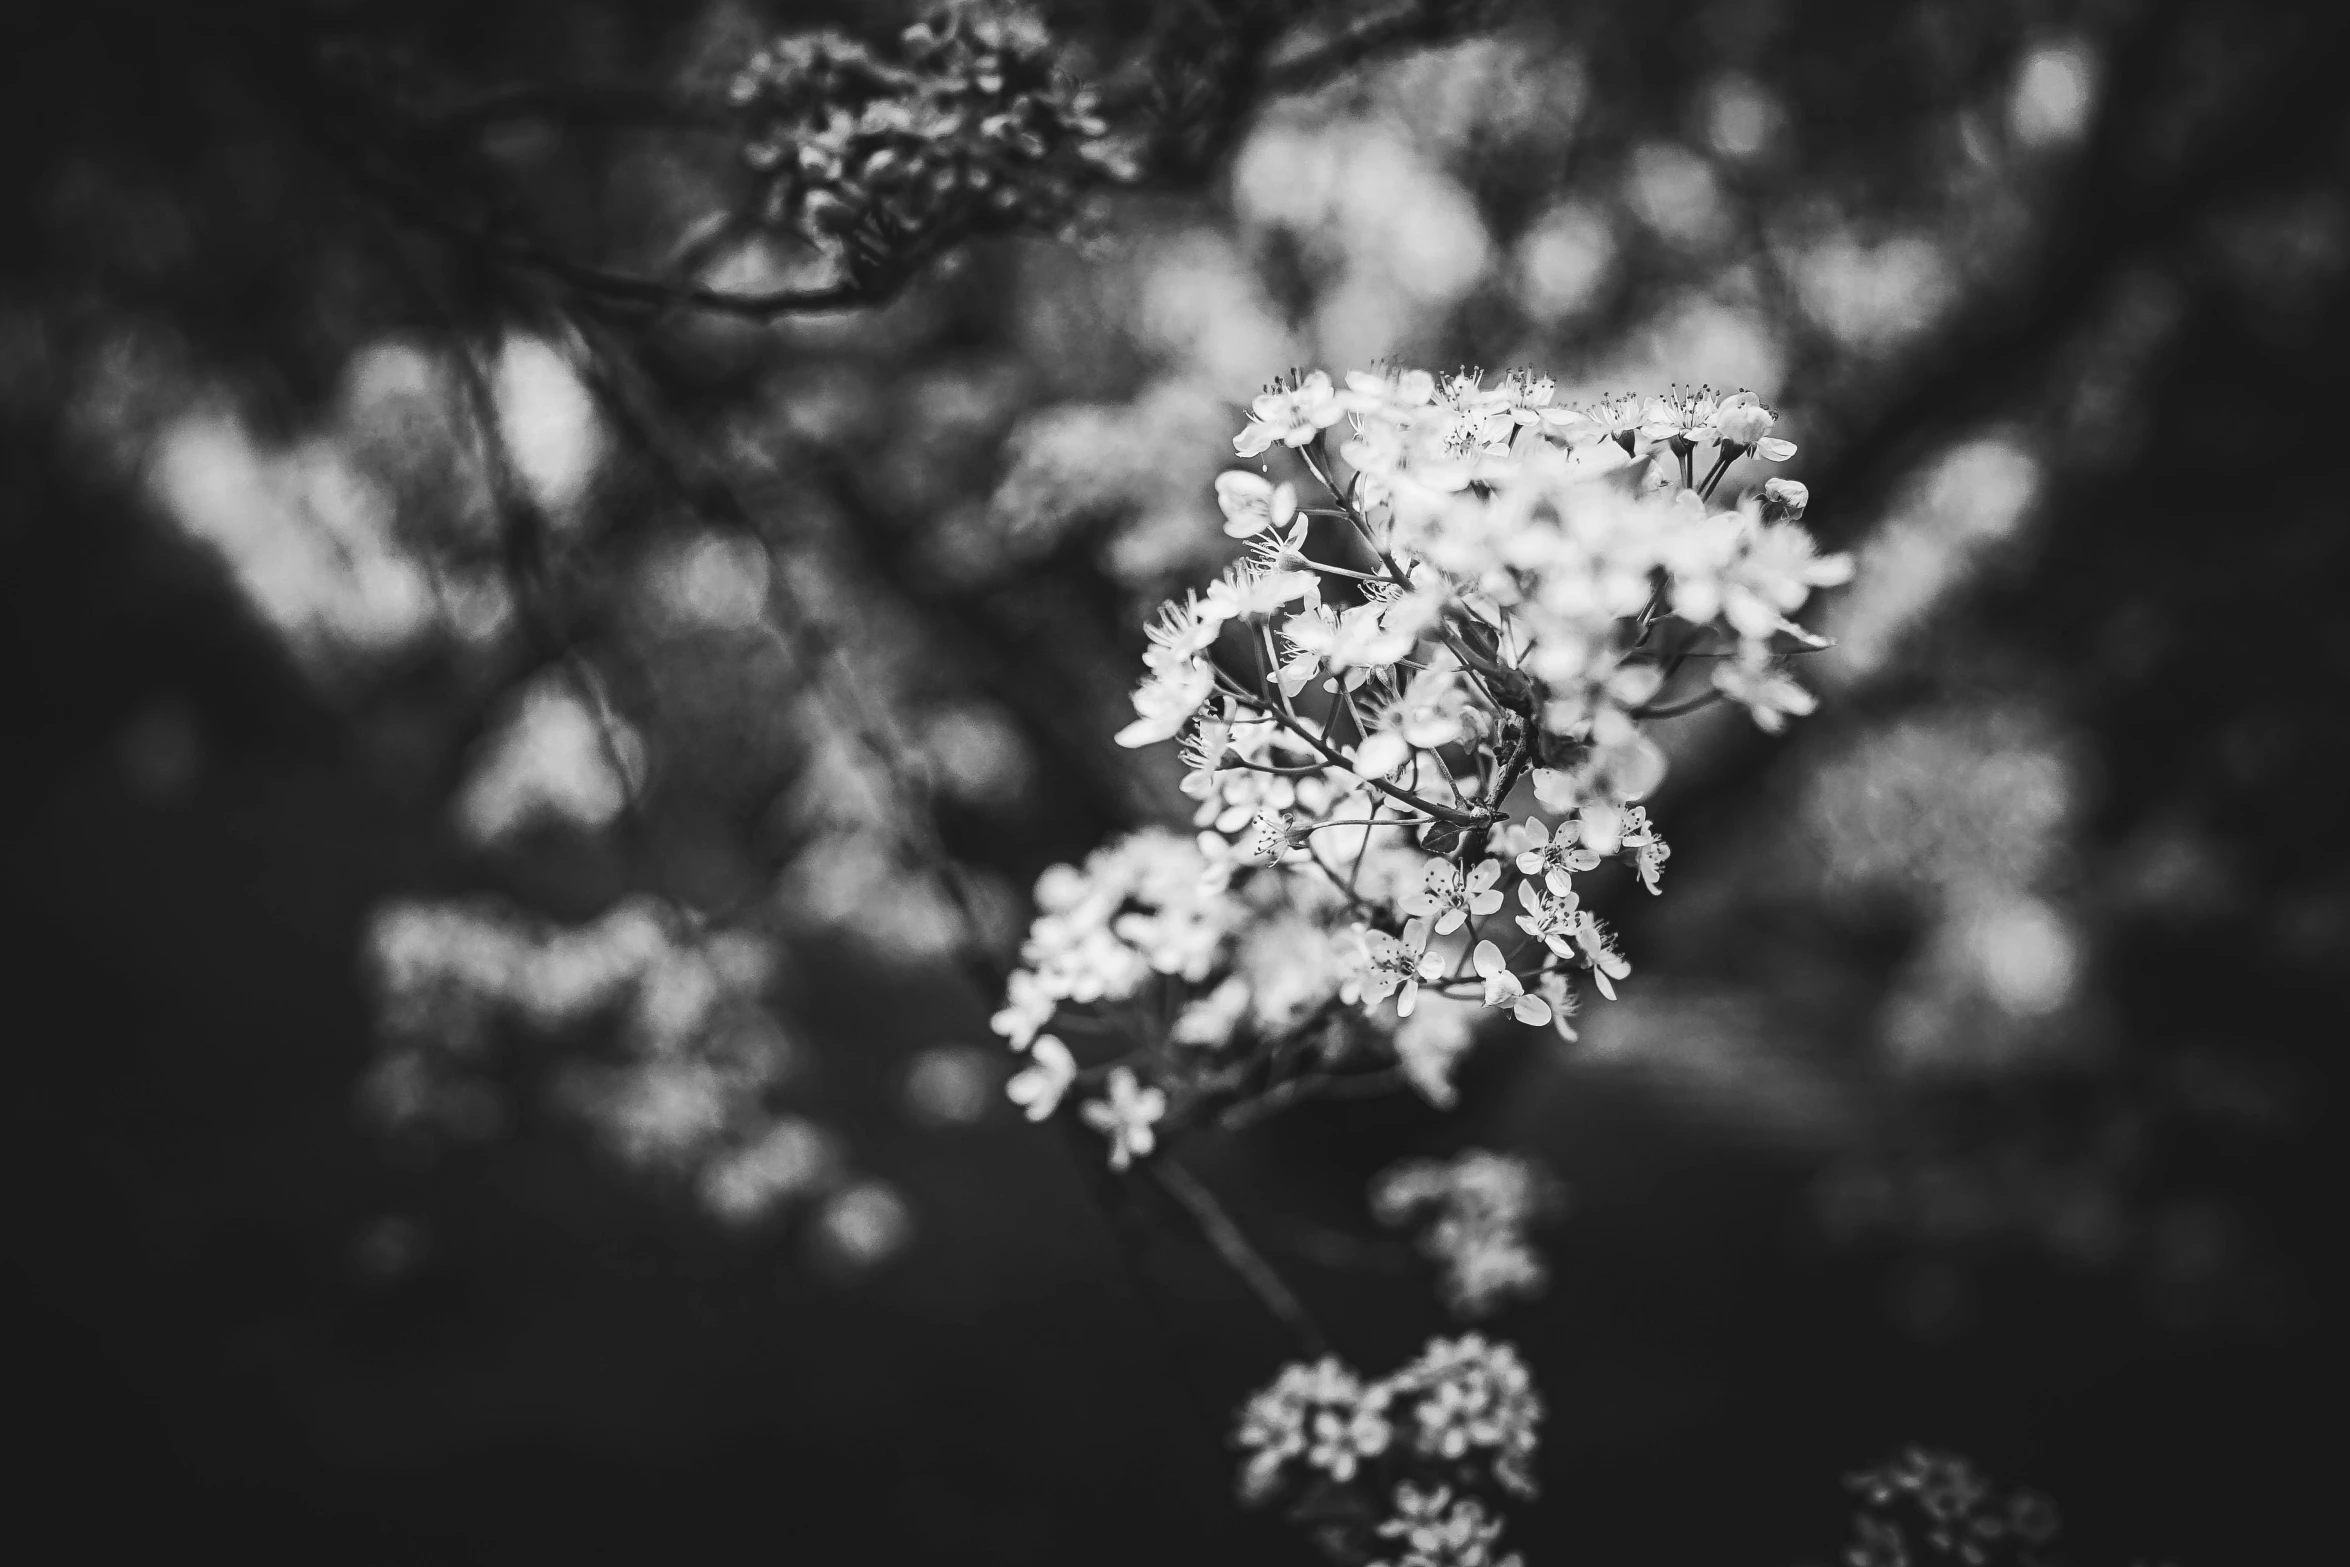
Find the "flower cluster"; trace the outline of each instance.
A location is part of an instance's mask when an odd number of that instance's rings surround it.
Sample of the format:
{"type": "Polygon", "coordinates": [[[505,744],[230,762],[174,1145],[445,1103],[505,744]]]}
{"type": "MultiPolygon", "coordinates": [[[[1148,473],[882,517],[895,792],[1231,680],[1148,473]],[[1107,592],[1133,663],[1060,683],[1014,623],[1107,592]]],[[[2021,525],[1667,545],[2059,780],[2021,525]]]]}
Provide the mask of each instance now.
{"type": "Polygon", "coordinates": [[[1401,1563],[1493,1563],[1490,1548],[1499,1528],[1473,1493],[1488,1486],[1521,1498],[1535,1495],[1533,1464],[1543,1410],[1526,1368],[1511,1347],[1470,1335],[1457,1340],[1431,1340],[1419,1358],[1387,1378],[1368,1383],[1335,1359],[1289,1366],[1244,1405],[1234,1442],[1246,1454],[1239,1483],[1244,1499],[1257,1503],[1286,1492],[1315,1518],[1357,1534],[1355,1558],[1401,1549],[1401,1563]]]}
{"type": "Polygon", "coordinates": [[[1242,1495],[1253,1501],[1270,1495],[1290,1472],[1302,1466],[1341,1484],[1353,1481],[1364,1464],[1385,1454],[1396,1436],[1388,1408],[1392,1394],[1384,1382],[1368,1385],[1332,1357],[1311,1365],[1293,1364],[1284,1368],[1273,1384],[1257,1393],[1243,1409],[1235,1443],[1249,1453],[1241,1478],[1242,1495]]]}
{"type": "Polygon", "coordinates": [[[660,1171],[687,1188],[709,1216],[731,1224],[755,1224],[800,1207],[817,1207],[820,1234],[880,1213],[889,1232],[847,1242],[852,1261],[892,1249],[905,1228],[902,1201],[880,1182],[858,1178],[839,1132],[776,1104],[802,1054],[763,1001],[775,965],[773,945],[743,930],[709,930],[670,905],[641,898],[622,901],[585,926],[560,927],[486,904],[399,902],[378,911],[367,936],[368,969],[379,1010],[380,1049],[359,1087],[370,1120],[397,1136],[482,1140],[512,1122],[515,1089],[531,1087],[519,1063],[541,1063],[545,1100],[629,1166],[660,1171]],[[593,1053],[503,1052],[509,1034],[544,1039],[592,1032],[604,1036],[593,1053]]]}
{"type": "Polygon", "coordinates": [[[1488,1315],[1512,1299],[1532,1299],[1547,1285],[1547,1268],[1529,1240],[1530,1228],[1559,1209],[1561,1196],[1554,1178],[1527,1159],[1472,1149],[1448,1161],[1414,1160],[1389,1168],[1374,1183],[1371,1195],[1373,1213],[1388,1226],[1421,1225],[1417,1246],[1439,1269],[1439,1292],[1449,1310],[1466,1319],[1488,1315]]]}
{"type": "Polygon", "coordinates": [[[1149,628],[1126,747],[1178,742],[1195,839],[1153,830],[1044,877],[1039,915],[995,1028],[1039,1063],[1015,1080],[1015,1096],[1040,1116],[1088,1072],[1125,1071],[1130,1091],[1086,1106],[1121,1165],[1150,1151],[1133,1126],[1262,1099],[1289,1100],[1381,1075],[1445,1106],[1477,1020],[1495,1012],[1571,1039],[1584,986],[1611,999],[1631,968],[1585,891],[1610,866],[1657,893],[1670,850],[1641,803],[1663,778],[1653,722],[1716,701],[1740,704],[1767,730],[1812,706],[1781,660],[1821,642],[1791,621],[1814,590],[1846,579],[1849,561],[1820,555],[1797,521],[1809,497],[1790,480],[1722,494],[1741,460],[1783,461],[1794,449],[1753,394],[1686,393],[1583,410],[1563,406],[1547,378],[1405,371],[1290,377],[1255,399],[1234,450],[1261,463],[1222,474],[1214,499],[1245,554],[1203,589],[1163,605],[1149,628]],[[1127,1039],[1116,1058],[1082,1070],[1049,1027],[1127,1039]]]}
{"type": "Polygon", "coordinates": [[[1447,1486],[1422,1491],[1406,1483],[1396,1488],[1392,1515],[1377,1527],[1386,1548],[1400,1550],[1400,1555],[1374,1563],[1372,1567],[1521,1567],[1522,1558],[1515,1553],[1500,1556],[1495,1547],[1503,1525],[1474,1497],[1455,1497],[1447,1486]]]}
{"type": "Polygon", "coordinates": [[[1986,1567],[1996,1560],[2037,1567],[2060,1530],[2055,1505],[2038,1493],[2026,1490],[2002,1493],[1964,1457],[1911,1447],[1889,1463],[1849,1476],[1846,1484],[1859,1495],[1864,1509],[1854,1518],[1854,1539],[1844,1555],[1849,1567],[1905,1567],[1922,1560],[1986,1567]]]}
{"type": "Polygon", "coordinates": [[[734,79],[730,96],[745,118],[746,161],[766,180],[767,220],[793,224],[815,240],[845,237],[874,256],[911,254],[942,233],[1062,223],[1086,188],[1131,171],[1096,110],[1094,95],[1062,72],[1057,46],[1038,13],[1018,0],[949,0],[903,31],[894,50],[880,51],[833,30],[786,36],[752,57],[734,79]]]}

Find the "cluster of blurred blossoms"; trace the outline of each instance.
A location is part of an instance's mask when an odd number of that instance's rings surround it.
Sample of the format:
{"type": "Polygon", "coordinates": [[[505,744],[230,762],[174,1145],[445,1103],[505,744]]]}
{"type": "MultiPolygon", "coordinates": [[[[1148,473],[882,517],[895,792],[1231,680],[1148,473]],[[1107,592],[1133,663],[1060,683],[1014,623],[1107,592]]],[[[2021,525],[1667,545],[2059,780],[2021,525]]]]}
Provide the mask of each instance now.
{"type": "Polygon", "coordinates": [[[1449,1160],[1412,1160],[1385,1170],[1371,1188],[1371,1209],[1379,1221],[1392,1227],[1418,1226],[1417,1246],[1439,1271],[1438,1293],[1448,1309],[1463,1318],[1485,1317],[1511,1301],[1536,1298],[1547,1285],[1548,1272],[1529,1235],[1534,1226],[1558,1212],[1563,1198],[1555,1179],[1531,1160],[1473,1148],[1449,1160]]]}
{"type": "Polygon", "coordinates": [[[1297,1521],[1313,1526],[1324,1548],[1340,1560],[1382,1562],[1397,1567],[1502,1567],[1517,1560],[1494,1550],[1502,1524],[1479,1494],[1493,1489],[1525,1499],[1536,1494],[1533,1466],[1543,1406],[1513,1348],[1471,1335],[1452,1341],[1432,1340],[1417,1360],[1383,1380],[1367,1382],[1333,1358],[1289,1366],[1244,1405],[1234,1441],[1245,1455],[1240,1481],[1242,1497],[1253,1504],[1285,1496],[1297,1521]]]}
{"type": "Polygon", "coordinates": [[[547,1087],[549,1100],[625,1164],[677,1176],[710,1215],[735,1224],[763,1220],[790,1207],[813,1207],[817,1237],[834,1259],[854,1264],[878,1261],[904,1241],[909,1220],[903,1201],[883,1183],[855,1175],[838,1134],[776,1102],[801,1055],[763,1000],[774,976],[774,945],[747,931],[707,930],[651,899],[631,899],[584,926],[561,927],[479,903],[400,902],[379,910],[366,939],[383,1048],[362,1086],[362,1101],[375,1123],[394,1133],[477,1142],[502,1130],[530,1058],[507,1044],[589,1032],[599,1048],[558,1059],[547,1087]]]}
{"type": "Polygon", "coordinates": [[[1949,1563],[1969,1567],[1989,1567],[1996,1562],[2022,1567],[2044,1567],[2061,1525],[2054,1503],[2036,1491],[1999,1489],[1966,1458],[1912,1446],[1886,1464],[1849,1476],[1846,1484],[1858,1494],[1862,1508],[1853,1519],[1854,1535],[1843,1557],[1849,1567],[1910,1567],[1916,1563],[1949,1563]]]}
{"type": "Polygon", "coordinates": [[[787,35],[753,55],[731,83],[730,98],[744,119],[745,159],[762,181],[766,222],[789,225],[817,243],[846,241],[854,256],[876,259],[916,255],[941,236],[1017,228],[1055,228],[1069,220],[1087,189],[1133,175],[1133,158],[1098,113],[1095,94],[1064,70],[1061,46],[1034,8],[1014,0],[950,0],[902,31],[892,48],[876,49],[847,34],[831,30],[787,35]]]}
{"type": "Polygon", "coordinates": [[[1180,741],[1195,833],[1146,829],[1040,878],[1035,918],[993,1028],[1030,1059],[1010,1091],[1039,1120],[1082,1084],[1083,1118],[1109,1138],[1111,1162],[1124,1168],[1186,1120],[1393,1080],[1449,1106],[1455,1066],[1487,1010],[1569,1037],[1584,984],[1611,998],[1630,967],[1577,880],[1614,863],[1656,893],[1669,850],[1642,805],[1666,765],[1649,724],[1715,701],[1738,703],[1769,731],[1814,705],[1782,658],[1824,644],[1790,620],[1814,590],[1847,580],[1849,560],[1818,555],[1802,526],[1804,487],[1780,478],[1716,499],[1742,459],[1782,460],[1794,451],[1754,396],[1699,390],[1578,410],[1559,405],[1547,378],[1405,371],[1289,377],[1256,399],[1234,450],[1265,462],[1221,475],[1215,495],[1245,555],[1208,585],[1157,612],[1124,746],[1180,741]]]}

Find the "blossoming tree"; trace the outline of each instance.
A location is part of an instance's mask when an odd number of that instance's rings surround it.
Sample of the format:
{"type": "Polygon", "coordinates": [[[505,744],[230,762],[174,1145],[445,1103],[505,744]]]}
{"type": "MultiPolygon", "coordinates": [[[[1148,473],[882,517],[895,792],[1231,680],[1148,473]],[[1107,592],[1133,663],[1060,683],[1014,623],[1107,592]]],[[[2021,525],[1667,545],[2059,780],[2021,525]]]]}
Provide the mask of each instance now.
{"type": "MultiPolygon", "coordinates": [[[[1852,571],[1846,557],[1818,555],[1802,526],[1805,487],[1779,478],[1724,492],[1742,463],[1794,454],[1755,395],[1687,391],[1585,411],[1560,405],[1548,378],[1391,371],[1293,375],[1256,398],[1215,497],[1246,557],[1156,615],[1122,746],[1180,745],[1195,833],[1146,828],[1039,879],[1036,916],[992,1027],[1028,1059],[1009,1094],[1040,1122],[1072,1103],[1123,1173],[1195,1127],[1240,1124],[1298,1099],[1408,1088],[1442,1109],[1454,1103],[1453,1073],[1485,1012],[1569,1038],[1586,987],[1611,1000],[1631,966],[1575,879],[1617,859],[1655,894],[1670,850],[1643,804],[1666,770],[1651,725],[1717,701],[1737,703],[1768,731],[1813,707],[1783,656],[1823,644],[1789,618],[1852,571]]],[[[1287,1496],[1341,1559],[1464,1564],[1497,1560],[1490,1492],[1529,1496],[1540,1402],[1514,1350],[1473,1335],[1434,1343],[1410,1367],[1366,1381],[1333,1356],[1288,1367],[1242,1411],[1243,1496],[1287,1496]]],[[[1466,1161],[1390,1182],[1382,1206],[1449,1210],[1431,1236],[1456,1306],[1483,1301],[1494,1255],[1523,1252],[1524,1179],[1501,1201],[1491,1167],[1466,1161]]]]}

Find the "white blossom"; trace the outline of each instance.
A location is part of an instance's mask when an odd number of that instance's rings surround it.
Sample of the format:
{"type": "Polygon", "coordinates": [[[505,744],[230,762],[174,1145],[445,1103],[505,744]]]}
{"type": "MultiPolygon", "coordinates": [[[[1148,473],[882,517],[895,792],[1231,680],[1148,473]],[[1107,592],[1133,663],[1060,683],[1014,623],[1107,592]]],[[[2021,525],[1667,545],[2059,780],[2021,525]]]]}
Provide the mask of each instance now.
{"type": "Polygon", "coordinates": [[[1447,934],[1499,910],[1505,898],[1494,886],[1502,871],[1498,860],[1482,859],[1465,874],[1449,861],[1438,859],[1428,862],[1423,888],[1400,899],[1399,906],[1408,914],[1432,919],[1435,934],[1447,934]]]}
{"type": "Polygon", "coordinates": [[[1414,640],[1409,633],[1384,627],[1382,621],[1388,606],[1374,602],[1335,612],[1316,604],[1289,621],[1281,634],[1292,650],[1292,657],[1282,665],[1279,677],[1284,692],[1293,697],[1316,675],[1328,669],[1350,691],[1358,688],[1375,672],[1409,653],[1414,640]]]}
{"type": "Polygon", "coordinates": [[[1420,1358],[1394,1378],[1399,1392],[1413,1395],[1414,1445],[1453,1462],[1474,1457],[1490,1464],[1496,1482],[1519,1495],[1532,1495],[1535,1488],[1532,1464],[1543,1407],[1527,1370],[1513,1348],[1470,1334],[1456,1341],[1432,1340],[1420,1358]]]}
{"type": "Polygon", "coordinates": [[[1761,513],[1766,521],[1800,521],[1808,508],[1809,496],[1808,487],[1798,481],[1782,478],[1767,480],[1760,490],[1761,513]]]}
{"type": "Polygon", "coordinates": [[[1190,1003],[1177,1017],[1168,1031],[1172,1043],[1219,1050],[1229,1043],[1238,1024],[1248,1012],[1254,995],[1247,979],[1234,975],[1227,978],[1208,994],[1190,1003]]]}
{"type": "Polygon", "coordinates": [[[1156,671],[1133,691],[1132,702],[1139,716],[1114,736],[1118,745],[1131,748],[1171,739],[1181,732],[1214,691],[1214,671],[1204,660],[1195,658],[1165,670],[1156,671]]]}
{"type": "Polygon", "coordinates": [[[1034,973],[1023,970],[1014,972],[1008,983],[1006,1005],[991,1017],[991,1030],[1005,1036],[1015,1049],[1026,1049],[1057,1009],[1059,999],[1034,973]]]}
{"type": "Polygon", "coordinates": [[[1472,954],[1472,966],[1484,983],[1483,1004],[1490,1008],[1508,1008],[1517,1021],[1533,1027],[1550,1021],[1550,1007],[1539,997],[1526,994],[1523,984],[1508,966],[1497,945],[1489,940],[1480,940],[1472,954]]]}
{"type": "Polygon", "coordinates": [[[1384,1453],[1394,1433],[1384,1411],[1389,1397],[1384,1388],[1369,1387],[1333,1357],[1310,1365],[1291,1364],[1244,1405],[1234,1443],[1249,1455],[1243,1471],[1242,1492],[1251,1498],[1262,1497],[1279,1484],[1288,1465],[1300,1461],[1341,1481],[1353,1478],[1361,1459],[1384,1453]]]}
{"type": "Polygon", "coordinates": [[[1286,483],[1275,485],[1258,474],[1242,470],[1230,470],[1218,475],[1215,486],[1218,503],[1225,517],[1224,532],[1233,538],[1250,538],[1269,529],[1278,530],[1286,526],[1296,514],[1298,505],[1294,486],[1286,483]]]}
{"type": "Polygon", "coordinates": [[[1769,435],[1776,422],[1776,415],[1751,392],[1742,392],[1721,400],[1708,418],[1707,425],[1716,439],[1725,446],[1746,450],[1767,461],[1783,462],[1795,455],[1797,448],[1794,443],[1769,435]]]}
{"type": "Polygon", "coordinates": [[[1561,823],[1555,838],[1539,818],[1529,816],[1524,822],[1522,840],[1526,846],[1515,858],[1516,868],[1525,876],[1541,876],[1552,893],[1563,896],[1571,891],[1570,874],[1596,868],[1601,858],[1598,853],[1580,846],[1567,824],[1561,823]]]}
{"type": "Polygon", "coordinates": [[[1209,584],[1204,600],[1204,608],[1223,621],[1259,622],[1269,619],[1289,606],[1315,594],[1316,581],[1310,572],[1270,569],[1248,562],[1239,562],[1209,584]]]}
{"type": "Polygon", "coordinates": [[[1029,1120],[1041,1121],[1051,1116],[1076,1077],[1077,1069],[1072,1055],[1058,1038],[1049,1034],[1037,1036],[1030,1048],[1030,1064],[1008,1082],[1006,1092],[1013,1102],[1021,1106],[1029,1120]]]}
{"type": "Polygon", "coordinates": [[[1393,1041],[1398,1063],[1411,1087],[1436,1109],[1449,1109],[1458,1101],[1452,1078],[1459,1061],[1473,1043],[1478,1004],[1467,999],[1431,994],[1424,996],[1413,1014],[1398,1025],[1393,1041]]]}
{"type": "Polygon", "coordinates": [[[1166,1111],[1166,1094],[1155,1086],[1142,1086],[1131,1069],[1122,1065],[1112,1069],[1107,1082],[1108,1098],[1085,1103],[1080,1110],[1085,1121],[1111,1139],[1110,1165],[1122,1171],[1137,1158],[1149,1156],[1156,1144],[1155,1127],[1166,1111]]]}
{"type": "Polygon", "coordinates": [[[1301,379],[1294,387],[1272,387],[1252,401],[1250,423],[1234,440],[1235,453],[1244,457],[1256,457],[1277,442],[1292,447],[1302,447],[1345,416],[1347,410],[1326,374],[1317,370],[1301,379]]]}
{"type": "Polygon", "coordinates": [[[1626,806],[1622,815],[1619,839],[1620,846],[1634,851],[1636,873],[1643,886],[1653,895],[1661,894],[1661,875],[1664,864],[1670,856],[1670,848],[1649,820],[1644,807],[1635,804],[1626,806]]]}
{"type": "Polygon", "coordinates": [[[1518,926],[1560,958],[1572,958],[1575,954],[1574,937],[1581,918],[1579,896],[1569,887],[1562,891],[1540,892],[1532,881],[1519,883],[1518,897],[1526,912],[1516,917],[1518,926]]]}
{"type": "Polygon", "coordinates": [[[1748,708],[1759,728],[1774,733],[1783,729],[1788,716],[1806,716],[1816,708],[1816,698],[1767,659],[1739,659],[1720,662],[1711,676],[1714,684],[1724,695],[1748,708]]]}
{"type": "Polygon", "coordinates": [[[1584,959],[1591,967],[1595,984],[1609,1000],[1616,999],[1613,982],[1628,977],[1630,970],[1629,964],[1616,949],[1612,939],[1596,917],[1587,910],[1578,915],[1574,928],[1574,937],[1584,959]]]}
{"type": "Polygon", "coordinates": [[[1432,926],[1424,917],[1406,921],[1401,937],[1375,930],[1357,929],[1363,955],[1363,970],[1354,987],[1364,1008],[1374,1007],[1395,994],[1398,1017],[1410,1017],[1417,1002],[1420,982],[1440,976],[1443,966],[1441,958],[1427,951],[1432,926]]]}
{"type": "MultiPolygon", "coordinates": [[[[1387,1458],[1524,1497],[1535,1494],[1533,1467],[1543,1410],[1525,1366],[1512,1348],[1472,1334],[1457,1340],[1432,1339],[1417,1359],[1391,1376],[1369,1382],[1334,1358],[1289,1365],[1244,1404],[1234,1441],[1244,1454],[1241,1491],[1250,1500],[1262,1500],[1286,1485],[1303,1485],[1317,1475],[1342,1484],[1353,1480],[1368,1459],[1387,1458]]],[[[1406,1525],[1389,1536],[1411,1541],[1412,1531],[1459,1517],[1457,1506],[1417,1496],[1397,1512],[1406,1525]]],[[[1470,1515],[1474,1533],[1489,1545],[1493,1534],[1480,1511],[1470,1515]]]]}
{"type": "Polygon", "coordinates": [[[1456,1495],[1442,1484],[1423,1492],[1407,1482],[1396,1488],[1393,1514],[1378,1527],[1380,1536],[1398,1541],[1403,1553],[1394,1563],[1380,1563],[1377,1567],[1523,1567],[1518,1554],[1499,1555],[1495,1546],[1504,1524],[1473,1497],[1456,1495]]]}
{"type": "Polygon", "coordinates": [[[1463,1317],[1485,1316],[1513,1299],[1530,1299],[1546,1287],[1548,1271],[1532,1243],[1530,1230],[1560,1207],[1556,1180],[1527,1159],[1471,1149],[1450,1160],[1410,1160],[1387,1169],[1373,1182],[1370,1194],[1373,1214],[1388,1226],[1418,1225],[1417,1248],[1440,1269],[1440,1293],[1449,1309],[1463,1317]]]}

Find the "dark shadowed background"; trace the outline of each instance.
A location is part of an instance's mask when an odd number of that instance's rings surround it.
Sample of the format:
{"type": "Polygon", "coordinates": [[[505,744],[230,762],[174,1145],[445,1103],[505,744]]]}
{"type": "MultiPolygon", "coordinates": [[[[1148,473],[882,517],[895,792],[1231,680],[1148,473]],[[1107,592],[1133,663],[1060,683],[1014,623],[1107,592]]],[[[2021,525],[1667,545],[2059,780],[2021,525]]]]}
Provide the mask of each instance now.
{"type": "MultiPolygon", "coordinates": [[[[1845,1472],[1923,1440],[2056,1496],[2082,1562],[2276,1560],[2328,1519],[2322,1272],[2336,1228],[2323,1155],[2350,969],[2342,360],[2350,217],[2342,16],[2322,5],[1778,0],[1491,8],[1250,97],[1238,54],[1196,84],[1230,124],[1088,216],[1080,234],[982,237],[868,307],[756,321],[618,306],[482,235],[651,276],[744,191],[741,135],[632,111],[639,98],[709,105],[766,37],[833,23],[886,39],[899,6],[584,4],[38,5],[10,12],[0,233],[8,1234],[14,1511],[45,1561],[200,1548],[274,1561],[1305,1562],[1307,1542],[1232,1505],[1229,1412],[1287,1350],[1178,1216],[1135,1198],[1128,1257],[1063,1147],[1002,1104],[1000,1051],[831,683],[916,755],[998,946],[1018,936],[1035,873],[1129,824],[1182,819],[1171,757],[1114,748],[1147,607],[1227,558],[1208,487],[1256,385],[1291,365],[1536,365],[1573,401],[1680,380],[1753,388],[1779,407],[1817,534],[1861,563],[1821,616],[1820,713],[1773,739],[1718,711],[1683,721],[1655,815],[1675,845],[1666,898],[1616,903],[1636,977],[1573,1046],[1494,1039],[1449,1118],[1406,1100],[1315,1107],[1184,1153],[1366,1367],[1395,1364],[1441,1324],[1422,1273],[1368,1223],[1364,1185],[1395,1158],[1477,1144],[1539,1154],[1567,1185],[1547,1299],[1502,1317],[1548,1398],[1542,1500],[1512,1526],[1531,1563],[1832,1562],[1844,1546],[1845,1472]],[[451,111],[547,83],[613,90],[574,113],[451,111]],[[581,368],[597,342],[623,344],[627,399],[581,368]],[[512,471],[484,477],[485,416],[512,471]]],[[[1383,7],[1053,5],[1047,10],[1105,74],[1188,10],[1282,58],[1383,7]]],[[[792,254],[757,243],[708,262],[713,287],[768,287],[792,254]]]]}

